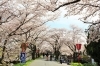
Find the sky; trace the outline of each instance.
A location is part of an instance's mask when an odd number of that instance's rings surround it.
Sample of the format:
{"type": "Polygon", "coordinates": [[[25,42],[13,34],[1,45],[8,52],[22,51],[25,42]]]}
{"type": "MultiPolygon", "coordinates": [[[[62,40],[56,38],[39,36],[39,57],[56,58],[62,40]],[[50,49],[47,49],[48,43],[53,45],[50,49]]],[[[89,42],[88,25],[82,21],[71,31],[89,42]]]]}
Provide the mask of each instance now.
{"type": "Polygon", "coordinates": [[[51,28],[63,28],[70,29],[71,24],[72,25],[74,25],[78,26],[78,27],[83,29],[84,30],[88,28],[88,24],[86,24],[79,20],[74,17],[68,17],[70,18],[64,17],[66,18],[61,17],[63,18],[59,18],[53,21],[51,21],[47,22],[47,26],[49,26],[51,28]]]}
{"type": "Polygon", "coordinates": [[[78,19],[80,16],[74,16],[68,17],[64,17],[64,14],[67,12],[63,10],[65,9],[63,8],[60,10],[62,11],[61,15],[58,19],[51,21],[47,22],[47,26],[49,26],[49,28],[61,28],[70,29],[71,24],[72,25],[74,25],[78,26],[78,27],[83,29],[84,30],[88,28],[89,24],[86,24],[81,21],[78,19]]]}
{"type": "MultiPolygon", "coordinates": [[[[70,26],[73,25],[77,26],[78,27],[84,31],[86,30],[84,29],[88,29],[89,24],[86,24],[81,21],[76,18],[78,17],[73,16],[68,18],[66,17],[61,17],[53,21],[51,21],[47,22],[47,27],[48,25],[50,29],[55,28],[64,28],[68,30],[71,30],[70,26]]],[[[84,38],[83,35],[81,39],[83,39],[83,42],[79,42],[82,44],[86,44],[86,38],[84,38]]]]}

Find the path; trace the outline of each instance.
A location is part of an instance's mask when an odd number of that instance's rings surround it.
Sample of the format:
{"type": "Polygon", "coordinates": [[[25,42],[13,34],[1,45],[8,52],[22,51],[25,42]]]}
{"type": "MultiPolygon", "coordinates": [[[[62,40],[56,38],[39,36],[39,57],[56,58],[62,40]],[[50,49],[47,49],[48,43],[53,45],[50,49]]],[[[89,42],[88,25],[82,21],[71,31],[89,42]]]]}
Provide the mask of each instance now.
{"type": "Polygon", "coordinates": [[[37,59],[33,61],[29,66],[71,66],[69,65],[68,65],[64,63],[60,64],[59,62],[51,61],[46,61],[43,59],[37,59]]]}

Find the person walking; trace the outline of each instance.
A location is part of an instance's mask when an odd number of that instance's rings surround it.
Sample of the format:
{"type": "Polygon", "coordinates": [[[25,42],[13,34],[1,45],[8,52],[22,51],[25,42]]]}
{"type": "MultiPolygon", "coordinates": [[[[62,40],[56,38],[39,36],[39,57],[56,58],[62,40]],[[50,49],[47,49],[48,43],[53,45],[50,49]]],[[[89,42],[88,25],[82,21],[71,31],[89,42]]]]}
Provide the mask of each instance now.
{"type": "Polygon", "coordinates": [[[50,56],[50,61],[52,61],[52,53],[50,56]]]}
{"type": "Polygon", "coordinates": [[[45,55],[44,51],[42,55],[43,55],[43,59],[45,55]]]}
{"type": "Polygon", "coordinates": [[[46,55],[47,60],[48,62],[48,55],[49,57],[48,51],[46,55]]]}
{"type": "Polygon", "coordinates": [[[60,62],[62,65],[62,56],[60,56],[60,62]]]}

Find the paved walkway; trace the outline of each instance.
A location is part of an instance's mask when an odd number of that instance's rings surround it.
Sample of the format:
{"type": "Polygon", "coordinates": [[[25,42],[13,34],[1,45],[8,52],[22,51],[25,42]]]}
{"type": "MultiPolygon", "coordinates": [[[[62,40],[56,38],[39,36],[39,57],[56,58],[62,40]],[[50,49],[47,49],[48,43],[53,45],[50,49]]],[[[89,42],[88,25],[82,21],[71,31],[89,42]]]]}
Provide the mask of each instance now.
{"type": "Polygon", "coordinates": [[[33,61],[29,66],[71,66],[69,65],[68,65],[64,63],[60,64],[59,62],[51,61],[47,61],[43,59],[37,59],[33,61]]]}

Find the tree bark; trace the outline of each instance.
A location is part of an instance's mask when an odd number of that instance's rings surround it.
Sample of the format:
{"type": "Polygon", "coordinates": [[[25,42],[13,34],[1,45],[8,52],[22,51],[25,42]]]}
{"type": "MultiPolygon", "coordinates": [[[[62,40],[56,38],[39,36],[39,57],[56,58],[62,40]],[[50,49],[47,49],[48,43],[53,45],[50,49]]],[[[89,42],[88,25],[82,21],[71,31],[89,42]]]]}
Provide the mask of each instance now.
{"type": "Polygon", "coordinates": [[[35,58],[35,51],[33,51],[32,54],[32,60],[36,59],[35,58]]]}
{"type": "Polygon", "coordinates": [[[2,55],[0,62],[2,63],[2,62],[4,58],[5,51],[6,49],[7,39],[5,39],[3,48],[2,55]]]}
{"type": "Polygon", "coordinates": [[[55,60],[58,60],[58,58],[60,54],[59,50],[58,52],[57,50],[55,53],[56,58],[55,56],[55,60]]]}
{"type": "Polygon", "coordinates": [[[36,49],[36,45],[32,46],[32,44],[31,43],[31,47],[32,55],[31,53],[32,57],[32,61],[33,60],[35,59],[36,49]]]}

